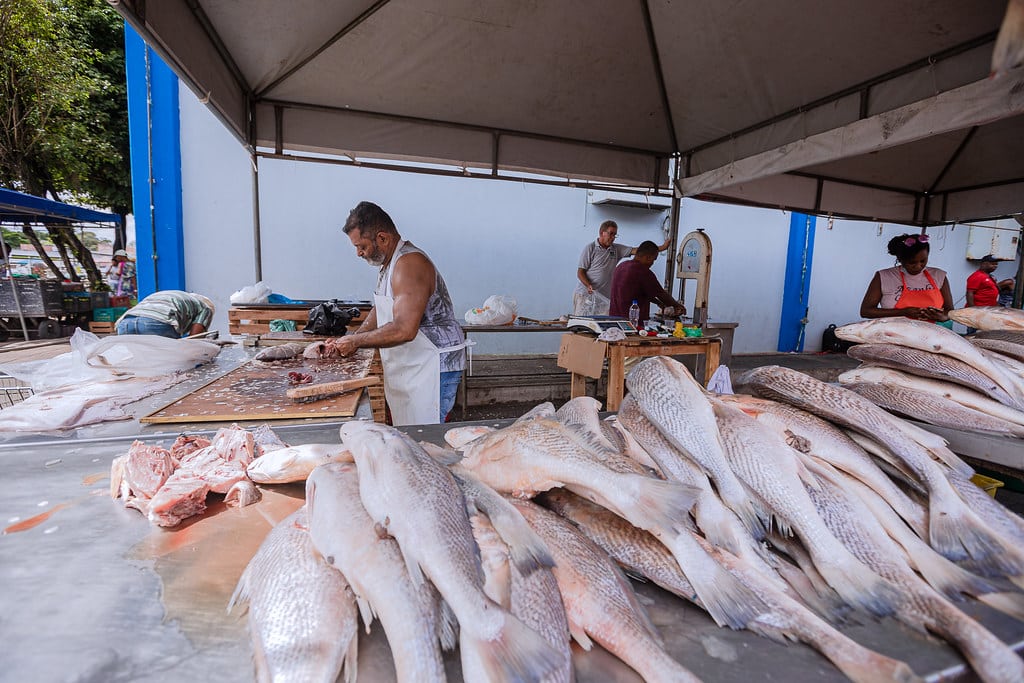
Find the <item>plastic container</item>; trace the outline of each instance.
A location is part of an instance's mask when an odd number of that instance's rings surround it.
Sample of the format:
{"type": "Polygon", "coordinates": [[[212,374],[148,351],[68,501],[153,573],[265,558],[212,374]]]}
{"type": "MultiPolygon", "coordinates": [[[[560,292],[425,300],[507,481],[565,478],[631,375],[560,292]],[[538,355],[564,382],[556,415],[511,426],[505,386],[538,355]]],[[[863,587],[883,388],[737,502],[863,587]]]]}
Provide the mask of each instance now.
{"type": "Polygon", "coordinates": [[[105,308],[98,308],[93,310],[93,321],[100,322],[114,322],[129,309],[126,307],[109,307],[105,308]]]}
{"type": "Polygon", "coordinates": [[[975,473],[971,478],[972,482],[987,492],[991,498],[995,498],[996,496],[997,489],[1004,486],[1004,482],[987,476],[975,473]]]}

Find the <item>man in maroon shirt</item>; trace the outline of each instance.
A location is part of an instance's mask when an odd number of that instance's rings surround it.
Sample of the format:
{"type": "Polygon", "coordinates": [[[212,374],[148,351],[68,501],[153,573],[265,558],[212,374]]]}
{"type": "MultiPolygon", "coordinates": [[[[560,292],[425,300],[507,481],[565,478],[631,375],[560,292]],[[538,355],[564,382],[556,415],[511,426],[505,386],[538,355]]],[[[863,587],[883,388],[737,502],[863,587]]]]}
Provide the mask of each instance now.
{"type": "Polygon", "coordinates": [[[653,241],[644,241],[636,249],[636,253],[633,259],[620,263],[614,270],[611,282],[611,300],[609,314],[616,317],[628,318],[629,308],[635,299],[640,307],[639,329],[643,329],[645,323],[650,314],[650,303],[655,302],[666,309],[665,313],[672,316],[685,314],[686,310],[684,305],[673,298],[660,284],[651,269],[658,256],[659,248],[653,241]]]}

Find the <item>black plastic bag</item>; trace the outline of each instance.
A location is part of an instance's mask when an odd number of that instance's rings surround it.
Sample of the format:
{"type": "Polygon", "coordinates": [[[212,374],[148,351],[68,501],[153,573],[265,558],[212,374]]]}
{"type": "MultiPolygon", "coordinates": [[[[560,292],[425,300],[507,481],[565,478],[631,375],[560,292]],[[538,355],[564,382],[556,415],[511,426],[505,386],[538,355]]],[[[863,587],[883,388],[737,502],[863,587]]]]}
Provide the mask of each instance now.
{"type": "Polygon", "coordinates": [[[831,324],[823,331],[822,340],[822,351],[827,352],[840,353],[844,353],[857,343],[841,339],[835,334],[836,324],[831,324]]]}
{"type": "Polygon", "coordinates": [[[306,326],[302,333],[338,337],[346,334],[348,325],[352,319],[358,317],[360,312],[359,308],[343,306],[338,300],[329,300],[310,309],[306,326]]]}

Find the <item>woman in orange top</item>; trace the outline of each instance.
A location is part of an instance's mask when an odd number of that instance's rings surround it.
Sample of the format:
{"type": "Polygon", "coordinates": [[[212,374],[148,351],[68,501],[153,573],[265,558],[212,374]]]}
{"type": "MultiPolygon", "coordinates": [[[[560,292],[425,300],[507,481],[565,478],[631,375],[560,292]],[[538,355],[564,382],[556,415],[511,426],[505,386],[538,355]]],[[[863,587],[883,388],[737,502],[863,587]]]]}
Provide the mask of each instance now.
{"type": "Polygon", "coordinates": [[[875,272],[862,301],[860,313],[863,318],[904,317],[935,322],[948,322],[947,312],[954,308],[946,273],[940,269],[927,267],[930,249],[927,234],[905,234],[893,238],[888,244],[888,252],[898,260],[894,267],[875,272]]]}

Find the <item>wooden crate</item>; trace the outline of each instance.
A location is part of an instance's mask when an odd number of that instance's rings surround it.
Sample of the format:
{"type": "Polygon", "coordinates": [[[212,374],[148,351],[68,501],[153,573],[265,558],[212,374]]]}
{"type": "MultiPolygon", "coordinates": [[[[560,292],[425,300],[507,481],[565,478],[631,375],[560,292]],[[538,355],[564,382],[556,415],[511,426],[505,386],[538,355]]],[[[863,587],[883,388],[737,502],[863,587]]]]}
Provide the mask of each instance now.
{"type": "MultiPolygon", "coordinates": [[[[295,321],[297,330],[302,330],[308,320],[309,308],[282,309],[278,308],[262,308],[250,306],[243,308],[233,308],[228,309],[229,325],[229,333],[233,335],[240,334],[264,334],[270,332],[269,326],[271,321],[277,319],[295,321]]],[[[368,313],[367,309],[361,309],[359,315],[349,323],[348,327],[352,329],[357,328],[363,321],[368,313]]]]}
{"type": "MultiPolygon", "coordinates": [[[[383,383],[365,388],[371,405],[373,421],[382,424],[387,424],[387,414],[383,383]]],[[[375,350],[374,357],[369,370],[369,376],[379,376],[383,378],[383,370],[379,350],[375,350]]]]}
{"type": "Polygon", "coordinates": [[[95,334],[115,334],[116,330],[115,323],[111,321],[89,321],[89,331],[95,334]]]}

